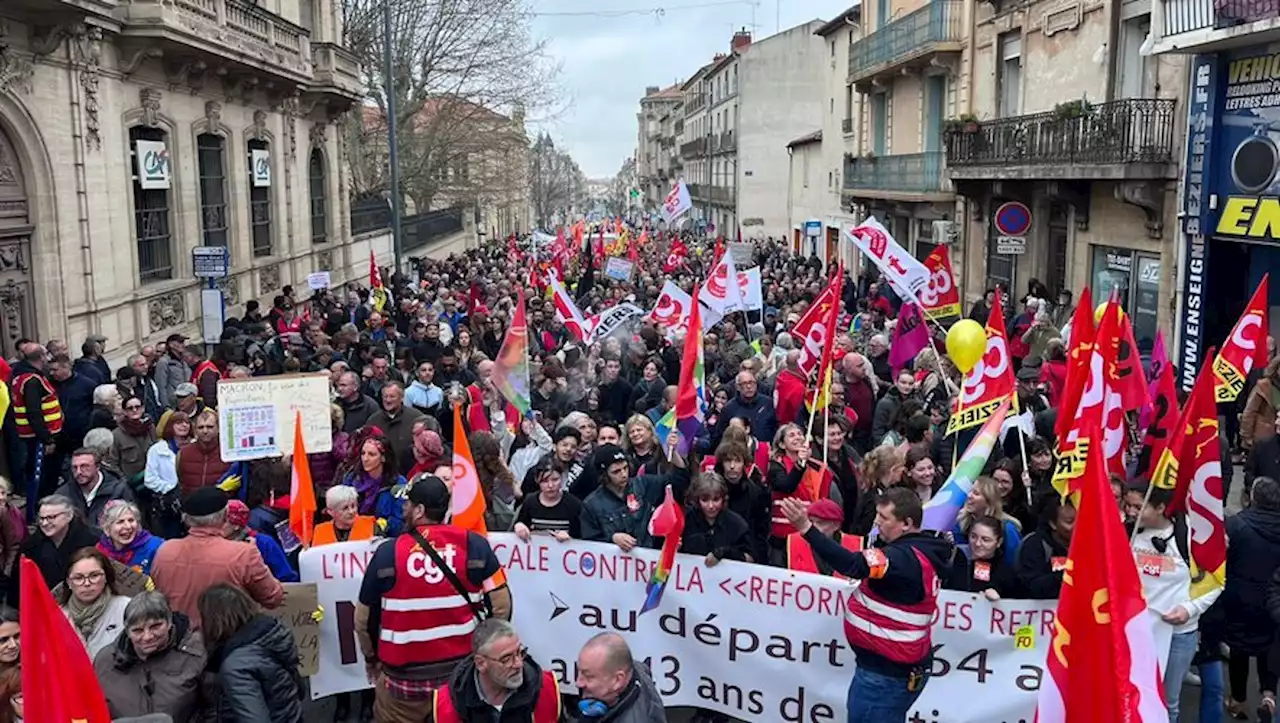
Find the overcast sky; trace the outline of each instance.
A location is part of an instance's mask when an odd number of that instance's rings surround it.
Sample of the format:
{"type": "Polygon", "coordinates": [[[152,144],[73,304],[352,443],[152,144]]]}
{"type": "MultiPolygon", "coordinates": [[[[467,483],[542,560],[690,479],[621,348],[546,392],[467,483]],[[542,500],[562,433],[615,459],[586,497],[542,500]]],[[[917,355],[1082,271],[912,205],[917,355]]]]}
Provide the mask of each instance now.
{"type": "Polygon", "coordinates": [[[753,36],[758,39],[814,19],[830,19],[854,4],[852,0],[655,0],[531,0],[537,14],[532,32],[550,41],[550,52],[562,65],[562,83],[569,96],[567,111],[546,126],[558,146],[567,148],[589,178],[612,176],[635,150],[637,134],[636,114],[646,86],[666,86],[685,79],[719,52],[726,52],[734,30],[754,24],[753,36]],[[618,16],[629,9],[646,12],[618,16]],[[653,9],[663,7],[660,17],[653,9]]]}

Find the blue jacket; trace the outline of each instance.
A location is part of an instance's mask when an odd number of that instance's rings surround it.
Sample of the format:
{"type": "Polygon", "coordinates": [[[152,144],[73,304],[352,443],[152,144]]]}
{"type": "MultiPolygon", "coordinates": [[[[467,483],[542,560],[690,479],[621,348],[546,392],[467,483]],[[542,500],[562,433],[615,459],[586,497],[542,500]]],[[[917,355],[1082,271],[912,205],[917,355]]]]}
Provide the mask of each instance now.
{"type": "Polygon", "coordinates": [[[403,476],[398,476],[392,487],[388,489],[383,489],[378,492],[375,499],[375,513],[378,520],[385,521],[385,530],[382,534],[389,538],[399,535],[403,524],[403,509],[408,490],[406,481],[403,476]]]}
{"type": "Polygon", "coordinates": [[[300,582],[300,576],[291,566],[280,544],[273,538],[266,535],[250,533],[252,538],[266,564],[275,578],[281,582],[300,582]]]}
{"type": "Polygon", "coordinates": [[[52,381],[64,416],[63,438],[68,441],[69,449],[79,447],[90,426],[90,420],[93,409],[93,392],[97,385],[94,379],[73,370],[72,375],[62,382],[52,381]]]}
{"type": "MultiPolygon", "coordinates": [[[[1015,565],[1017,561],[1017,554],[1022,541],[1018,526],[1012,520],[1004,519],[1004,562],[1009,565],[1015,565]]],[[[963,551],[968,552],[967,535],[957,522],[952,531],[955,542],[963,551]]]]}

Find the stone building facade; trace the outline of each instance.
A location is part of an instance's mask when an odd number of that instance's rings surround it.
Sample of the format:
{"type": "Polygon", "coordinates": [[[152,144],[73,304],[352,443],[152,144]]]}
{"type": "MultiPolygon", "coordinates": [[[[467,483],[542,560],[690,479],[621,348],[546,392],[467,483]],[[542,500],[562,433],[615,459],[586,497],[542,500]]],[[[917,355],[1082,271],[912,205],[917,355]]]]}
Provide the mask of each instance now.
{"type": "Polygon", "coordinates": [[[224,292],[227,315],[237,315],[250,298],[269,303],[285,284],[301,285],[311,271],[332,270],[334,285],[344,282],[353,263],[342,133],[336,128],[363,94],[357,61],[339,45],[340,27],[330,0],[8,0],[0,6],[0,353],[12,357],[18,339],[70,339],[74,350],[89,332],[107,336],[107,356],[118,361],[141,345],[180,332],[199,339],[201,284],[193,277],[193,247],[227,246],[231,274],[216,283],[224,292]]]}

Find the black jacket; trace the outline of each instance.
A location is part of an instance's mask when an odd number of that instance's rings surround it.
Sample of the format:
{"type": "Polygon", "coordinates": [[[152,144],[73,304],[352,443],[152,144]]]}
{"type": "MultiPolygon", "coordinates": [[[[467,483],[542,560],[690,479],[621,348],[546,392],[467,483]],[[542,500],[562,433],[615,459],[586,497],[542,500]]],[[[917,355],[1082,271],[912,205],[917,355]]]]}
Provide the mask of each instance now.
{"type": "Polygon", "coordinates": [[[339,397],[335,402],[343,409],[344,415],[343,432],[354,433],[366,424],[371,416],[382,410],[379,404],[372,398],[361,392],[353,402],[339,397]]]}
{"type": "Polygon", "coordinates": [[[620,532],[631,535],[643,547],[653,547],[653,538],[648,532],[648,523],[653,510],[663,502],[666,486],[671,485],[676,499],[682,499],[689,485],[690,475],[687,468],[674,468],[670,473],[662,475],[644,475],[628,479],[626,487],[620,495],[604,483],[584,499],[581,518],[582,536],[585,541],[611,542],[614,535],[620,532]]]}
{"type": "Polygon", "coordinates": [[[740,395],[736,396],[727,403],[720,415],[717,427],[712,436],[712,448],[717,447],[730,420],[736,417],[744,417],[750,420],[750,433],[757,440],[763,442],[772,442],[778,423],[772,399],[758,392],[751,400],[743,400],[740,395]]]}
{"type": "MultiPolygon", "coordinates": [[[[78,447],[82,444],[84,436],[91,427],[91,416],[94,408],[92,400],[96,384],[87,376],[74,372],[64,381],[52,381],[64,416],[62,434],[63,442],[68,450],[78,447]]],[[[38,416],[39,404],[34,407],[38,415],[28,414],[28,417],[38,416]]]]}
{"type": "Polygon", "coordinates": [[[73,502],[80,513],[93,529],[98,529],[101,516],[108,502],[114,500],[135,501],[132,489],[117,473],[101,468],[102,481],[91,505],[87,503],[83,490],[73,477],[68,477],[57,489],[56,493],[67,497],[73,502]]]}
{"type": "MultiPolygon", "coordinates": [[[[907,533],[887,545],[878,539],[874,544],[886,557],[888,565],[882,578],[870,578],[871,570],[864,554],[849,551],[838,542],[826,536],[814,526],[805,533],[804,538],[811,546],[815,555],[826,561],[836,571],[850,578],[863,580],[862,584],[886,601],[907,605],[921,603],[926,597],[922,566],[915,553],[920,552],[929,560],[939,580],[944,582],[952,578],[954,561],[959,552],[945,537],[931,532],[907,533]]],[[[923,660],[908,664],[898,663],[872,651],[854,648],[858,666],[881,674],[906,679],[912,671],[923,665],[927,669],[931,664],[931,652],[923,660]]]]}
{"type": "MultiPolygon", "coordinates": [[[[483,698],[478,688],[476,667],[473,656],[468,656],[456,668],[451,678],[447,689],[459,718],[464,723],[529,723],[541,692],[543,682],[543,671],[529,656],[524,659],[523,684],[507,698],[499,712],[483,698]]],[[[445,690],[439,690],[437,696],[445,694],[445,690]]]]}
{"type": "Polygon", "coordinates": [[[1273,638],[1277,625],[1267,616],[1267,598],[1272,577],[1280,568],[1280,513],[1252,507],[1244,510],[1226,520],[1226,531],[1229,542],[1227,550],[1227,583],[1218,602],[1224,609],[1225,619],[1224,638],[1232,650],[1252,655],[1264,655],[1273,638]]]}
{"type": "Polygon", "coordinates": [[[745,519],[731,509],[724,509],[714,522],[709,522],[693,502],[693,509],[686,509],[686,523],[679,552],[702,556],[712,554],[719,559],[727,559],[745,561],[745,555],[750,554],[754,557],[755,551],[748,524],[745,519]]]}
{"type": "Polygon", "coordinates": [[[1056,600],[1059,596],[1068,549],[1058,543],[1047,526],[1042,525],[1032,534],[1024,538],[1018,552],[1016,571],[1023,591],[1029,599],[1056,600]],[[1054,558],[1061,560],[1063,569],[1055,570],[1054,558]]]}
{"type": "Polygon", "coordinates": [[[221,693],[218,705],[218,720],[222,723],[299,723],[303,720],[302,705],[302,681],[298,674],[298,653],[293,636],[288,627],[267,615],[258,615],[233,635],[217,653],[216,664],[221,693]]]}
{"type": "Polygon", "coordinates": [[[1003,549],[998,549],[993,559],[988,561],[981,567],[975,564],[974,560],[967,558],[961,559],[957,558],[957,565],[950,580],[945,582],[944,587],[948,589],[976,593],[983,592],[988,589],[995,589],[1002,599],[1019,598],[1022,594],[1022,589],[1016,572],[1013,566],[1005,562],[1003,549]]]}
{"type": "Polygon", "coordinates": [[[1280,436],[1270,435],[1256,441],[1247,456],[1244,465],[1244,481],[1246,489],[1250,489],[1255,478],[1264,477],[1280,480],[1280,436]]]}
{"type": "MultiPolygon", "coordinates": [[[[35,562],[46,583],[50,589],[65,581],[69,567],[69,560],[73,553],[83,548],[96,546],[100,535],[79,518],[73,519],[61,545],[55,545],[53,541],[38,529],[23,545],[20,553],[35,562]]],[[[16,607],[18,603],[18,586],[20,566],[15,566],[14,573],[11,578],[10,603],[16,607]]]]}
{"type": "Polygon", "coordinates": [[[604,415],[606,420],[610,419],[619,424],[623,424],[630,417],[632,386],[621,374],[615,382],[600,384],[598,391],[598,406],[600,414],[604,415]]]}
{"type": "MultiPolygon", "coordinates": [[[[44,388],[37,379],[30,379],[22,389],[13,389],[14,403],[20,397],[24,402],[24,406],[29,410],[28,417],[32,430],[41,442],[49,442],[52,438],[42,416],[39,412],[44,394],[44,388]]],[[[33,374],[44,378],[52,384],[53,380],[24,360],[20,360],[12,365],[10,379],[15,380],[23,374],[33,374]]],[[[67,425],[66,413],[64,410],[64,433],[67,425]]],[[[57,394],[61,404],[61,393],[57,394]]],[[[58,385],[53,385],[56,392],[58,385]]],[[[90,405],[92,391],[90,389],[90,405]]]]}
{"type": "MultiPolygon", "coordinates": [[[[727,507],[745,520],[749,528],[751,547],[749,551],[754,561],[763,564],[768,562],[768,543],[771,527],[772,498],[763,484],[761,473],[758,469],[752,469],[745,478],[735,482],[726,481],[728,489],[727,507]]],[[[717,463],[715,471],[723,476],[723,468],[717,463]]]]}

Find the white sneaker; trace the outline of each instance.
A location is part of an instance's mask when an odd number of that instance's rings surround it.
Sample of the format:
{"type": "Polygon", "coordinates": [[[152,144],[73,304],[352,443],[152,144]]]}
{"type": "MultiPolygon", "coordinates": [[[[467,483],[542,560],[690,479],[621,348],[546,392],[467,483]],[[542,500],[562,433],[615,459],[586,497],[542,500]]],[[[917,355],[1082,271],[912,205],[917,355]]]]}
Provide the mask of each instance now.
{"type": "Polygon", "coordinates": [[[1194,686],[1201,686],[1202,683],[1201,678],[1198,674],[1189,670],[1184,679],[1184,683],[1194,686]]]}

